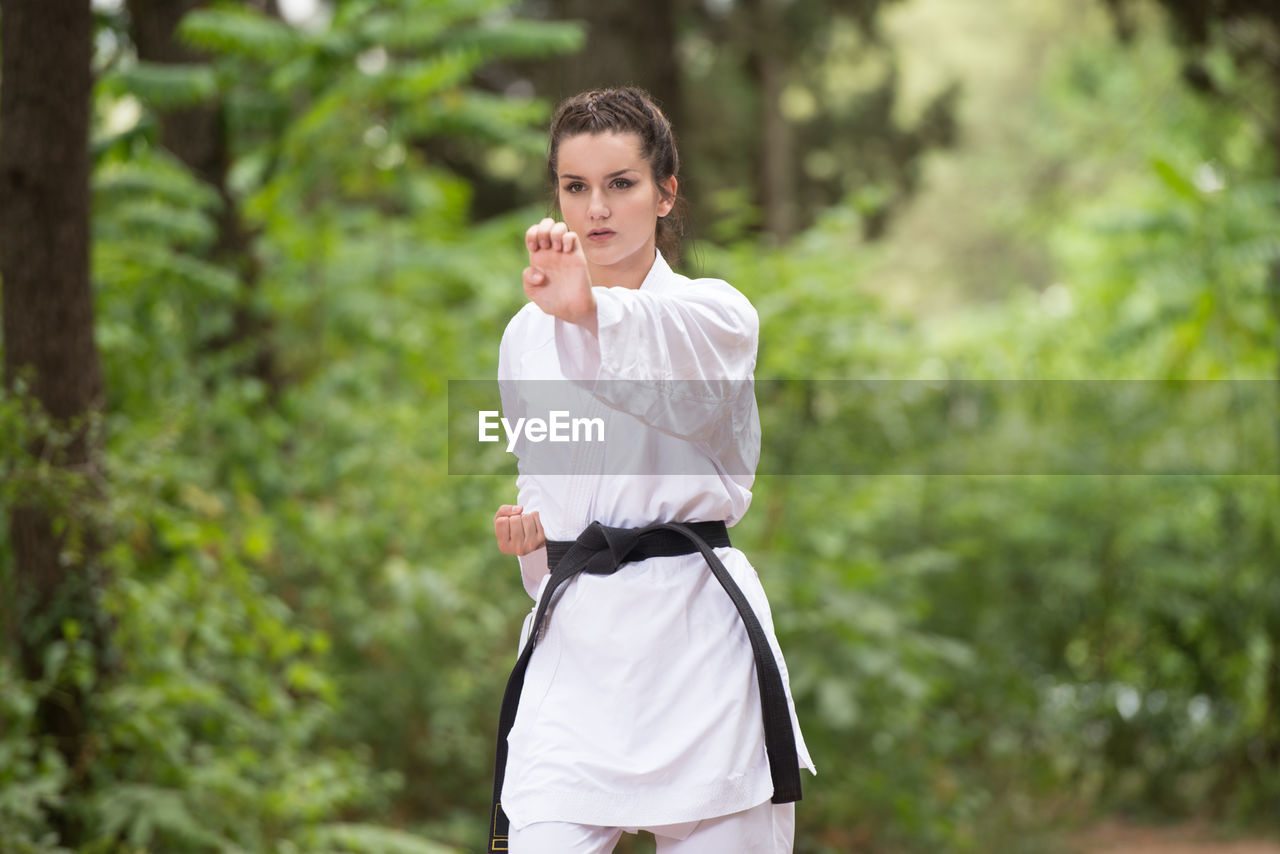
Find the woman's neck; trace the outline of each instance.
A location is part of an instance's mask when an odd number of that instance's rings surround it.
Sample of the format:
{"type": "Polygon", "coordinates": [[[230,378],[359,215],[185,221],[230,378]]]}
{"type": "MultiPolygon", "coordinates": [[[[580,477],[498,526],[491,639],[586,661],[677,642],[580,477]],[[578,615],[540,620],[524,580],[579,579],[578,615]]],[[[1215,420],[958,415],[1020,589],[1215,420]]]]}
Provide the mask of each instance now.
{"type": "Polygon", "coordinates": [[[623,287],[631,289],[639,289],[656,261],[656,247],[654,242],[650,242],[646,251],[642,250],[611,265],[596,265],[588,261],[588,273],[593,286],[614,287],[623,287]]]}

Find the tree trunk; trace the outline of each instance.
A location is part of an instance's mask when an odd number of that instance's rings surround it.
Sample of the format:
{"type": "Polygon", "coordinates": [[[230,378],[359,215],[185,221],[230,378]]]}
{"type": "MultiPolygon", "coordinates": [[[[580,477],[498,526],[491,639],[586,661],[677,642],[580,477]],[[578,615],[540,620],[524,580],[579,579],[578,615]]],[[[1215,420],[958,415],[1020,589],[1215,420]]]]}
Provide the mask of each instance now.
{"type": "MultiPolygon", "coordinates": [[[[53,461],[95,479],[96,449],[86,421],[102,404],[102,379],[94,334],[89,269],[89,178],[88,131],[90,107],[91,8],[89,0],[0,0],[0,266],[5,384],[12,389],[20,378],[33,398],[56,420],[72,427],[72,441],[53,461]]],[[[71,517],[83,511],[84,493],[42,502],[18,503],[8,511],[15,570],[14,637],[25,678],[34,682],[45,678],[44,657],[49,645],[62,639],[69,620],[101,651],[105,646],[105,627],[96,604],[94,539],[71,517]],[[73,531],[83,536],[74,548],[68,538],[73,531]]],[[[52,737],[72,772],[72,788],[83,785],[88,763],[89,708],[80,685],[62,679],[38,702],[36,724],[41,735],[52,737]]],[[[76,847],[82,833],[70,809],[53,807],[52,820],[63,846],[76,847]]],[[[31,451],[44,455],[52,450],[39,442],[31,451]]]]}
{"type": "Polygon", "coordinates": [[[684,124],[684,108],[679,76],[679,64],[675,51],[677,40],[675,0],[652,0],[646,3],[601,3],[594,0],[557,0],[552,5],[551,18],[584,20],[587,25],[587,40],[583,49],[576,54],[559,59],[554,63],[541,63],[548,76],[547,92],[555,101],[587,89],[633,85],[646,89],[655,99],[678,132],[684,124]]]}
{"type": "Polygon", "coordinates": [[[780,50],[778,34],[783,32],[784,23],[778,0],[753,0],[746,6],[755,20],[749,64],[758,86],[759,128],[757,195],[766,233],[779,243],[794,234],[796,226],[796,212],[793,139],[792,130],[781,109],[781,98],[784,87],[787,59],[780,50]]]}
{"type": "MultiPolygon", "coordinates": [[[[217,191],[222,202],[218,218],[218,236],[211,253],[213,259],[232,270],[244,285],[235,308],[233,327],[227,335],[202,343],[211,350],[247,345],[248,355],[241,370],[265,382],[273,397],[279,390],[281,382],[277,371],[269,320],[253,309],[261,271],[253,252],[253,238],[228,187],[228,174],[231,163],[224,105],[216,100],[207,104],[160,112],[160,142],[198,176],[217,191]]],[[[184,15],[194,9],[208,5],[204,0],[127,0],[133,36],[140,60],[165,64],[199,63],[206,59],[177,40],[176,29],[184,15]]],[[[255,2],[250,4],[271,12],[275,10],[273,3],[255,2]]]]}

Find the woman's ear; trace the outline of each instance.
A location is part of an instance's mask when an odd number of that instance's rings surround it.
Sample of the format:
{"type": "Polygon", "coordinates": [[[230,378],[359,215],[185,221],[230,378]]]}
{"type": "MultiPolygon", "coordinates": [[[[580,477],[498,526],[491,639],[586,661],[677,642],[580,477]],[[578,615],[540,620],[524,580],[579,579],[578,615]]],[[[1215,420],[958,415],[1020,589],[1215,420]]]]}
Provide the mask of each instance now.
{"type": "Polygon", "coordinates": [[[658,217],[665,217],[673,208],[677,197],[678,181],[674,175],[669,177],[659,184],[661,196],[658,207],[658,217]]]}

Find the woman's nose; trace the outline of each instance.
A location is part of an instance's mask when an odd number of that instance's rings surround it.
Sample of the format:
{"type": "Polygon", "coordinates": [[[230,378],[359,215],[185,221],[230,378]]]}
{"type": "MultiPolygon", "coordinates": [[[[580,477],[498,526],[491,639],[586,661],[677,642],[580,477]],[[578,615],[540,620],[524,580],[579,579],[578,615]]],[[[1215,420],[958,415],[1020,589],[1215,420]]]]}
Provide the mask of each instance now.
{"type": "Polygon", "coordinates": [[[597,191],[592,193],[592,195],[588,209],[589,218],[594,219],[601,219],[609,217],[609,210],[601,193],[597,191]]]}

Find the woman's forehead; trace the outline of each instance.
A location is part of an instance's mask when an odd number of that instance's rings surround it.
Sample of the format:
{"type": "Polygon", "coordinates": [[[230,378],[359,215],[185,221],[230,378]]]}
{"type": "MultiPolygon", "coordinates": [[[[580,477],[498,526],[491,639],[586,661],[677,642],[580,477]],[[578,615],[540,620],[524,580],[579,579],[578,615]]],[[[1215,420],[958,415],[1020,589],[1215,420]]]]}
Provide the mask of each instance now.
{"type": "Polygon", "coordinates": [[[633,132],[606,132],[602,133],[586,133],[565,137],[560,141],[557,158],[558,174],[585,177],[608,175],[621,170],[640,170],[646,164],[641,151],[641,141],[639,135],[633,132]]]}

